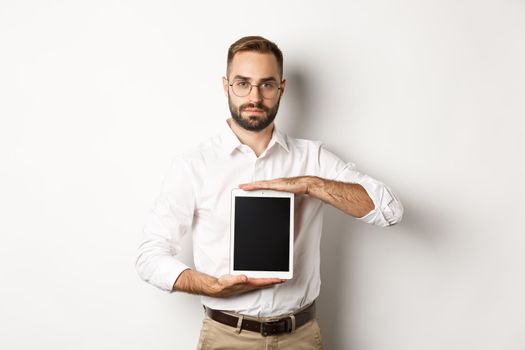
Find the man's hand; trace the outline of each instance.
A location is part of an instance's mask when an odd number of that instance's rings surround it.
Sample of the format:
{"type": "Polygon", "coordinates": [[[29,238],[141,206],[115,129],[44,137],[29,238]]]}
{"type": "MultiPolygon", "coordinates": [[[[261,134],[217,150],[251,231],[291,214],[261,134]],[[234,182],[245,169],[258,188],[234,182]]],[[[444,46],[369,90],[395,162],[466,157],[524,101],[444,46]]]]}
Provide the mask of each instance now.
{"type": "Polygon", "coordinates": [[[244,275],[224,275],[218,278],[199,272],[188,269],[181,273],[173,287],[173,291],[181,291],[189,293],[214,297],[228,297],[244,293],[258,289],[266,288],[276,284],[280,284],[286,281],[278,278],[249,278],[244,275]]]}
{"type": "Polygon", "coordinates": [[[360,184],[352,183],[347,183],[324,179],[313,176],[298,176],[300,177],[281,178],[270,180],[253,182],[253,183],[238,185],[241,189],[249,191],[254,190],[273,190],[289,192],[299,195],[304,195],[306,194],[330,204],[346,213],[359,218],[364,216],[374,209],[375,205],[365,189],[360,184]]]}
{"type": "Polygon", "coordinates": [[[293,194],[300,195],[309,194],[314,186],[318,186],[321,179],[316,177],[308,176],[298,176],[300,177],[281,178],[270,180],[262,181],[258,181],[247,184],[242,184],[239,186],[241,189],[249,191],[254,190],[274,190],[295,193],[293,194]]]}
{"type": "Polygon", "coordinates": [[[215,286],[216,290],[213,296],[220,297],[227,297],[231,296],[245,293],[257,289],[266,288],[276,284],[280,284],[286,281],[281,279],[275,278],[249,278],[244,275],[223,275],[217,279],[217,282],[215,286]]]}

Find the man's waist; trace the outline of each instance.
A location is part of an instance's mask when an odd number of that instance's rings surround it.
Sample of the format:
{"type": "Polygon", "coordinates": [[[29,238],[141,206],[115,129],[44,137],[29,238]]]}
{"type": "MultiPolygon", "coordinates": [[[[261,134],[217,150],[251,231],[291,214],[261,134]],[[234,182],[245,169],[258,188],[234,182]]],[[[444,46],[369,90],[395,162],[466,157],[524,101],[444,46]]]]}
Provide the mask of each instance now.
{"type": "Polygon", "coordinates": [[[203,296],[201,299],[203,306],[228,313],[232,315],[241,316],[256,319],[271,320],[285,316],[302,310],[310,305],[315,301],[315,297],[309,300],[305,300],[301,303],[294,303],[286,302],[277,298],[274,299],[274,303],[270,305],[259,299],[251,301],[252,300],[238,300],[244,297],[227,299],[217,298],[203,296]]]}
{"type": "Polygon", "coordinates": [[[261,333],[262,336],[275,335],[283,333],[289,333],[309,322],[315,318],[315,302],[314,302],[298,310],[289,314],[269,317],[254,317],[233,312],[217,310],[204,306],[205,311],[207,316],[213,320],[235,328],[239,331],[244,330],[261,333]]]}

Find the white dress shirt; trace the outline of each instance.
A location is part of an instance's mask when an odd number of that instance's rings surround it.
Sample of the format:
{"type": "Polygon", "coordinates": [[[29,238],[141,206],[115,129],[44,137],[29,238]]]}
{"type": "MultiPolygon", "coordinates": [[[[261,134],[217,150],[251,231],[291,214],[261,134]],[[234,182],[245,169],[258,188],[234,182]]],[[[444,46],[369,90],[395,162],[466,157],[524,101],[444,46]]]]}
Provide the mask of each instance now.
{"type": "MultiPolygon", "coordinates": [[[[143,240],[138,249],[136,268],[141,278],[162,290],[170,291],[179,275],[188,267],[177,259],[181,238],[188,233],[192,233],[194,262],[196,270],[216,277],[229,273],[230,223],[230,202],[231,190],[240,184],[261,180],[308,175],[345,182],[358,183],[364,187],[374,203],[375,209],[360,219],[368,223],[384,226],[393,225],[401,219],[403,212],[402,204],[385,185],[368,176],[357,171],[354,164],[344,162],[328,150],[319,142],[288,137],[275,128],[267,148],[259,157],[247,146],[240,142],[226,122],[222,133],[201,144],[196,150],[175,158],[163,184],[161,192],[146,219],[143,240]]],[[[261,317],[274,316],[290,313],[312,302],[318,297],[320,289],[320,245],[323,216],[323,202],[307,195],[295,197],[294,277],[282,284],[228,298],[202,297],[202,304],[214,309],[234,311],[242,314],[261,317]]]]}

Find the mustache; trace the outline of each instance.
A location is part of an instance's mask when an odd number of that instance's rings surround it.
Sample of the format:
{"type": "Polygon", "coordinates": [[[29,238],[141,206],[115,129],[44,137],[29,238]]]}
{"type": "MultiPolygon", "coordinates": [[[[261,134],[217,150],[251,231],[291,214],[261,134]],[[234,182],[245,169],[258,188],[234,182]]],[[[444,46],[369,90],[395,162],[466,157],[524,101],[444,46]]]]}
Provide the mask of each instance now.
{"type": "Polygon", "coordinates": [[[242,111],[246,109],[260,109],[266,112],[270,111],[269,110],[267,107],[260,103],[248,103],[240,106],[240,111],[242,111]]]}

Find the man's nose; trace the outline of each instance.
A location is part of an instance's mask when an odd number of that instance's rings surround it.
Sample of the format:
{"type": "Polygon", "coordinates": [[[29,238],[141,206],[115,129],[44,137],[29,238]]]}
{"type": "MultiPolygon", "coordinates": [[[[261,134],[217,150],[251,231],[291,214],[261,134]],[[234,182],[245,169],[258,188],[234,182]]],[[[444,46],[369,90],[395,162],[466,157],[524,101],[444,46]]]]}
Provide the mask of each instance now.
{"type": "Polygon", "coordinates": [[[252,85],[251,92],[250,90],[249,98],[250,102],[261,102],[262,100],[262,96],[258,85],[252,85]]]}

